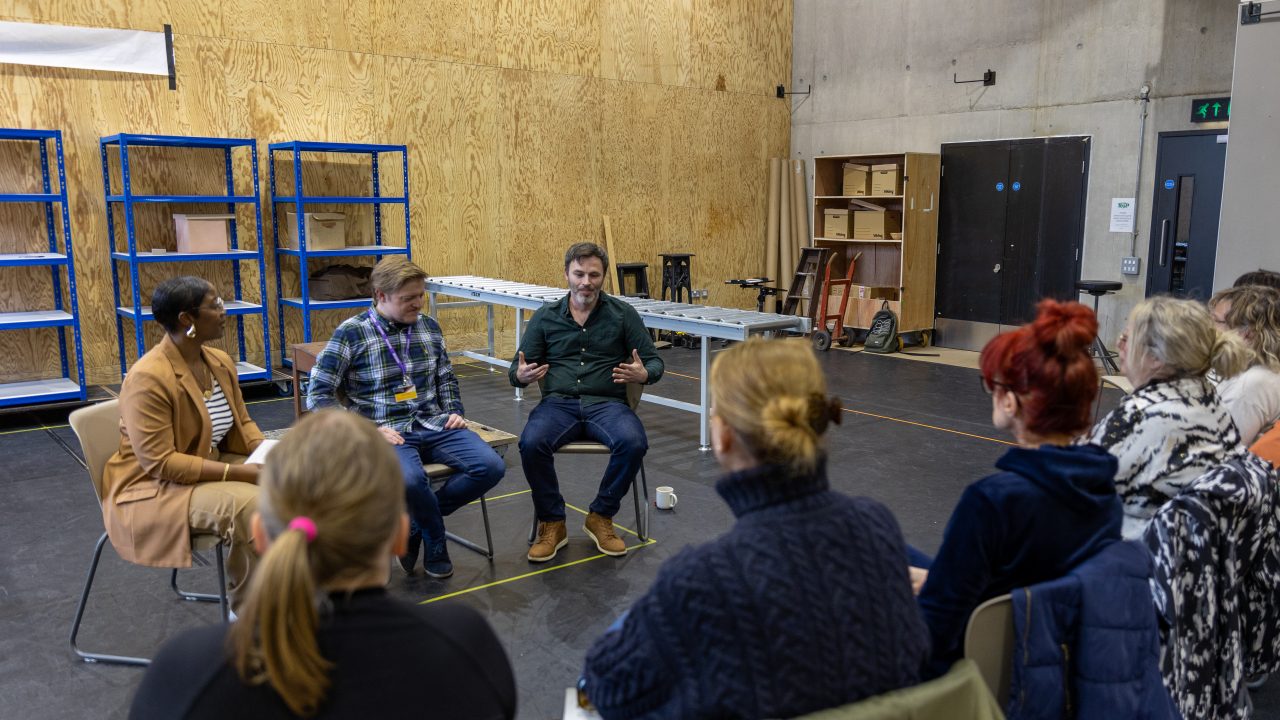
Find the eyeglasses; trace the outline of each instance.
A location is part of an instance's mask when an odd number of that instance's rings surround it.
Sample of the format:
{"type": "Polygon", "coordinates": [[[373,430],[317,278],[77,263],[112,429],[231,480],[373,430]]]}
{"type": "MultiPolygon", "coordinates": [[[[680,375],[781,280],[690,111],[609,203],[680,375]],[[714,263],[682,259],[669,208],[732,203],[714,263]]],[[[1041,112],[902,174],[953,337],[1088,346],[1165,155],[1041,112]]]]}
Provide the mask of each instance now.
{"type": "Polygon", "coordinates": [[[989,395],[993,395],[995,387],[1001,387],[1008,391],[1011,390],[1011,386],[1006,383],[994,380],[988,380],[980,374],[979,378],[981,386],[984,392],[989,395]]]}
{"type": "Polygon", "coordinates": [[[225,311],[225,304],[222,298],[216,297],[212,306],[208,306],[202,305],[198,307],[198,310],[207,310],[215,312],[220,312],[225,311]]]}

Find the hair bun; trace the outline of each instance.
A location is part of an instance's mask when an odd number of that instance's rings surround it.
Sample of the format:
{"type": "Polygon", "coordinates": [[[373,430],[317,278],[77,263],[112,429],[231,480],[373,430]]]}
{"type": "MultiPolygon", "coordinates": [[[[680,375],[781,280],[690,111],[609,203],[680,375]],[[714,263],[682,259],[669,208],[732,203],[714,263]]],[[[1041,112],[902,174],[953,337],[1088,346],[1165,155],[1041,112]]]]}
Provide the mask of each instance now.
{"type": "Polygon", "coordinates": [[[1038,305],[1038,316],[1031,325],[1031,330],[1036,342],[1046,350],[1046,354],[1069,356],[1080,353],[1090,346],[1097,334],[1098,325],[1096,317],[1092,310],[1078,302],[1061,302],[1051,299],[1044,299],[1038,305]]]}

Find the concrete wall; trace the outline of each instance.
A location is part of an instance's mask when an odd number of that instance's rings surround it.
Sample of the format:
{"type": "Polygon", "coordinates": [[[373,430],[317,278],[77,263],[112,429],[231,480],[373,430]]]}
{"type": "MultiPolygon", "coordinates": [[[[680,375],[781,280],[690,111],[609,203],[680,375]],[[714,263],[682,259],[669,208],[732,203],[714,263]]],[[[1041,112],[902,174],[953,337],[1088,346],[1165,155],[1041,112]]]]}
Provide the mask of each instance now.
{"type": "Polygon", "coordinates": [[[1101,310],[1104,338],[1112,342],[1129,310],[1144,294],[1156,132],[1189,129],[1190,97],[1226,94],[1231,84],[1237,6],[1223,0],[987,0],[962,3],[944,0],[795,0],[792,85],[799,91],[812,82],[813,95],[793,98],[792,157],[809,159],[816,155],[892,151],[938,152],[943,142],[1059,135],[1093,136],[1082,278],[1125,280],[1123,293],[1106,299],[1101,310]],[[1119,275],[1120,258],[1130,253],[1131,235],[1108,233],[1110,198],[1134,195],[1139,144],[1140,88],[1146,82],[1152,89],[1138,211],[1137,254],[1143,258],[1143,275],[1131,278],[1119,275]],[[963,79],[980,78],[987,67],[997,71],[997,85],[953,84],[953,72],[963,79]]]}
{"type": "MultiPolygon", "coordinates": [[[[1280,77],[1280,17],[1270,17],[1257,24],[1240,26],[1236,44],[1235,69],[1232,88],[1232,125],[1227,152],[1226,173],[1214,285],[1215,289],[1230,286],[1241,273],[1261,268],[1280,270],[1280,245],[1277,240],[1280,223],[1280,206],[1275,201],[1276,188],[1280,188],[1280,77]]],[[[1280,0],[1263,3],[1263,12],[1280,12],[1280,0]]]]}

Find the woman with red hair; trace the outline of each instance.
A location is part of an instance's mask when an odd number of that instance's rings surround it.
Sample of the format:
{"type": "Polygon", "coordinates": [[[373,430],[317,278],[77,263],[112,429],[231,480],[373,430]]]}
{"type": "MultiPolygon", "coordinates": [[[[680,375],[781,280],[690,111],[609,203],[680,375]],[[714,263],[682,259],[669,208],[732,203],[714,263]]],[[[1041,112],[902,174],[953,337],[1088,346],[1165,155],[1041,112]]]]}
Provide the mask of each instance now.
{"type": "MultiPolygon", "coordinates": [[[[940,549],[928,570],[913,568],[913,578],[924,583],[917,599],[932,638],[932,658],[927,675],[940,675],[962,656],[964,631],[971,612],[983,601],[1027,586],[1061,577],[1101,548],[1120,538],[1122,510],[1114,487],[1118,461],[1100,446],[1072,444],[1090,426],[1090,411],[1099,389],[1097,372],[1088,351],[1098,329],[1094,312],[1079,303],[1043,300],[1034,323],[1000,335],[988,343],[981,353],[981,383],[992,399],[992,424],[1012,434],[1017,443],[995,463],[999,471],[966,487],[947,526],[940,549]]],[[[917,554],[912,564],[925,563],[917,554]]]]}

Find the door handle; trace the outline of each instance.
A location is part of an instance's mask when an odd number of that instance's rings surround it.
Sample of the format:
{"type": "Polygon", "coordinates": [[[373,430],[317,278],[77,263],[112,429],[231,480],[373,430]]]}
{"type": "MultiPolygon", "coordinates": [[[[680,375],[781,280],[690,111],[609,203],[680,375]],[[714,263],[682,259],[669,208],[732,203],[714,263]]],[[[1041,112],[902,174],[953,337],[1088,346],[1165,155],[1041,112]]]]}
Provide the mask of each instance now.
{"type": "Polygon", "coordinates": [[[935,197],[932,191],[930,195],[930,200],[929,207],[923,210],[924,213],[931,213],[934,209],[934,199],[935,197]]]}
{"type": "Polygon", "coordinates": [[[1164,218],[1161,225],[1161,231],[1159,251],[1159,265],[1163,267],[1166,266],[1166,260],[1165,255],[1167,243],[1167,234],[1170,220],[1164,218]]]}

